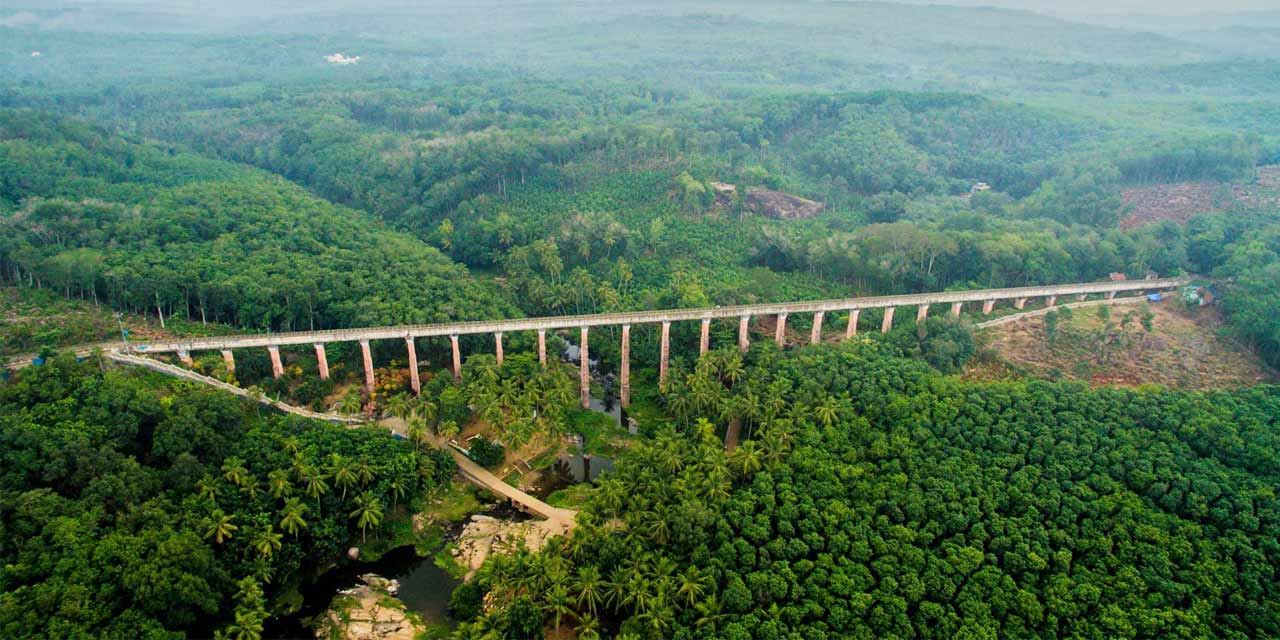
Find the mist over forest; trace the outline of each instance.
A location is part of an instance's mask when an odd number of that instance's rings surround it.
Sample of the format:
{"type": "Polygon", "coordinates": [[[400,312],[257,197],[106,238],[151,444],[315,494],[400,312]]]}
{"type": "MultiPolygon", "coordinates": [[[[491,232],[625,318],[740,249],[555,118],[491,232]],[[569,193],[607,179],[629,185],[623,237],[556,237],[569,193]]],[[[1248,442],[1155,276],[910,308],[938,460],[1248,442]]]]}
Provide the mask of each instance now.
{"type": "Polygon", "coordinates": [[[1270,0],[849,2],[736,0],[459,2],[14,0],[0,7],[0,638],[750,639],[873,638],[1280,638],[1280,11],[1270,0]]]}

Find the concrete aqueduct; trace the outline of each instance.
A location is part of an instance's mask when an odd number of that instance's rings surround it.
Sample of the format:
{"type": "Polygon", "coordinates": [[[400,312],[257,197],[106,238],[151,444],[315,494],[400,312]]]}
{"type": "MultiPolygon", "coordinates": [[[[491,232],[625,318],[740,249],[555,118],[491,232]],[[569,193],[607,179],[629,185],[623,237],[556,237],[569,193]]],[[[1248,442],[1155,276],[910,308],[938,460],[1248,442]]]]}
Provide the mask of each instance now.
{"type": "Polygon", "coordinates": [[[329,372],[325,352],[325,343],[358,341],[361,345],[366,386],[373,389],[374,371],[369,341],[395,339],[405,340],[413,390],[419,392],[420,386],[414,338],[448,336],[452,349],[452,370],[457,377],[461,371],[460,335],[493,334],[498,363],[503,359],[503,334],[518,331],[537,331],[539,361],[546,363],[546,331],[579,328],[581,401],[585,408],[589,403],[588,332],[591,327],[621,326],[620,401],[624,407],[630,404],[630,327],[635,324],[661,324],[659,382],[665,384],[668,369],[670,324],[675,321],[701,321],[700,353],[708,351],[710,323],[717,319],[738,319],[738,347],[744,350],[749,346],[748,327],[752,316],[773,316],[777,319],[774,339],[782,345],[788,314],[813,313],[814,319],[810,342],[820,342],[824,313],[849,312],[845,337],[855,335],[860,312],[867,309],[884,309],[881,332],[890,331],[898,307],[915,307],[917,320],[925,320],[932,305],[950,305],[950,313],[959,316],[965,304],[981,302],[983,314],[991,314],[998,301],[1012,300],[1016,309],[1022,309],[1030,298],[1044,298],[1046,306],[1053,307],[1059,297],[1103,295],[1110,299],[1121,293],[1142,293],[1168,290],[1189,284],[1189,278],[1170,278],[918,294],[676,310],[517,319],[201,338],[134,344],[128,349],[139,354],[174,353],[189,366],[192,351],[220,350],[230,371],[235,367],[233,348],[267,348],[275,377],[284,374],[278,347],[283,345],[314,344],[321,378],[328,378],[329,372]]]}

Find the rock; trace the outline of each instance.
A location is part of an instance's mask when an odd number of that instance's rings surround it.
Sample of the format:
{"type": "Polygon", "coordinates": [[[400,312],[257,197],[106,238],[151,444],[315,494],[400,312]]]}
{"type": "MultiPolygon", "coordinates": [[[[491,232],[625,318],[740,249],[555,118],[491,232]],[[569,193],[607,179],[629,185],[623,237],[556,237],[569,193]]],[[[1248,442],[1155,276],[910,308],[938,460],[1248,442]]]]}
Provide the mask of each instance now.
{"type": "Polygon", "coordinates": [[[425,630],[408,614],[404,604],[391,596],[400,589],[398,581],[370,573],[359,577],[366,584],[341,592],[343,596],[335,599],[316,626],[316,637],[321,639],[362,640],[411,640],[425,630]]]}
{"type": "Polygon", "coordinates": [[[810,200],[782,192],[761,188],[746,188],[744,204],[747,209],[765,217],[784,220],[809,218],[822,212],[825,207],[824,203],[810,200]]]}

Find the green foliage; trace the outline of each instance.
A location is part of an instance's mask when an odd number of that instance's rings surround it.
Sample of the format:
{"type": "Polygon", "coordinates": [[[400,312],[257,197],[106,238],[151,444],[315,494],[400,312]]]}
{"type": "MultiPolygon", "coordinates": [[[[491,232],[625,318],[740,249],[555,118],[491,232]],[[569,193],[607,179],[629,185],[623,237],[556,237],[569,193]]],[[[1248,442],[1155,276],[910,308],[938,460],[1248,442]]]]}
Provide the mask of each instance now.
{"type": "Polygon", "coordinates": [[[5,110],[0,119],[0,179],[6,199],[26,204],[2,223],[8,230],[0,244],[0,265],[6,275],[20,281],[31,279],[72,296],[100,299],[119,309],[193,317],[260,329],[294,329],[490,317],[504,314],[507,308],[448,259],[402,235],[387,232],[369,217],[326,203],[300,189],[244,167],[124,141],[73,120],[5,110]]]}
{"type": "Polygon", "coordinates": [[[944,317],[933,316],[926,319],[923,324],[905,323],[894,328],[888,336],[889,341],[900,349],[905,356],[922,359],[943,373],[953,373],[961,370],[975,352],[975,344],[972,328],[966,321],[948,316],[944,317]]]}
{"type": "Polygon", "coordinates": [[[247,404],[227,394],[162,381],[152,376],[104,372],[94,363],[75,363],[65,356],[23,371],[0,390],[0,525],[6,533],[0,556],[5,568],[0,605],[0,635],[13,638],[97,636],[124,622],[137,626],[122,635],[165,631],[207,636],[220,626],[230,638],[261,630],[268,602],[285,578],[314,571],[339,559],[357,531],[378,530],[382,504],[392,504],[395,485],[405,488],[401,495],[417,495],[436,486],[452,474],[452,459],[442,452],[421,453],[384,433],[277,416],[261,417],[247,404]],[[347,504],[325,481],[332,456],[355,460],[353,485],[360,488],[359,500],[347,504]],[[359,517],[347,517],[353,504],[359,517]]]}
{"type": "Polygon", "coordinates": [[[502,445],[484,438],[477,438],[469,442],[470,446],[468,452],[468,456],[478,464],[484,467],[494,468],[504,460],[505,453],[505,449],[502,445]]]}
{"type": "MultiPolygon", "coordinates": [[[[898,359],[883,341],[853,341],[846,346],[806,348],[781,357],[772,349],[753,349],[731,393],[738,398],[766,398],[755,434],[727,456],[717,434],[723,422],[698,421],[683,434],[667,431],[619,456],[614,471],[593,488],[571,539],[550,545],[537,556],[525,551],[487,563],[475,580],[499,610],[528,612],[528,600],[542,601],[542,625],[555,623],[550,593],[563,584],[585,615],[596,584],[604,584],[602,610],[639,638],[735,637],[1267,637],[1280,633],[1276,569],[1280,564],[1280,504],[1272,488],[1280,476],[1271,452],[1280,442],[1280,395],[1274,387],[1212,393],[1100,389],[1061,383],[972,384],[941,376],[920,362],[898,359]]],[[[690,384],[668,393],[683,398],[700,392],[690,384]]],[[[481,625],[463,628],[462,637],[479,637],[481,625]]]]}

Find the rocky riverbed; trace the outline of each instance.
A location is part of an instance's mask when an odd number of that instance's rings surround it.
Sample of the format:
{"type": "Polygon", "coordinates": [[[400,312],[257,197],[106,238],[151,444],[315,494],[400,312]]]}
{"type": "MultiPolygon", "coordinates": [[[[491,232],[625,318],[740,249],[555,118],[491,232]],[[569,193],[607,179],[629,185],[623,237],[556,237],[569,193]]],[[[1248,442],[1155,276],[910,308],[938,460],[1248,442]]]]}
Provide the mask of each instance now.
{"type": "Polygon", "coordinates": [[[344,590],[335,596],[328,609],[319,617],[316,627],[316,637],[321,640],[411,640],[426,628],[420,617],[409,611],[403,603],[395,597],[399,589],[399,583],[374,574],[366,574],[360,577],[364,584],[344,590]]]}
{"type": "Polygon", "coordinates": [[[504,553],[514,548],[522,541],[530,550],[537,550],[550,538],[564,533],[563,528],[556,524],[545,520],[529,521],[518,521],[500,520],[489,516],[477,514],[473,515],[457,539],[455,547],[450,551],[456,560],[467,569],[467,580],[473,575],[490,555],[504,553]]]}

